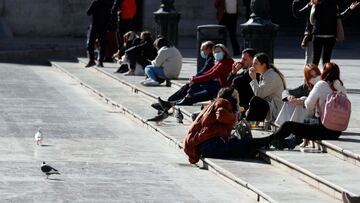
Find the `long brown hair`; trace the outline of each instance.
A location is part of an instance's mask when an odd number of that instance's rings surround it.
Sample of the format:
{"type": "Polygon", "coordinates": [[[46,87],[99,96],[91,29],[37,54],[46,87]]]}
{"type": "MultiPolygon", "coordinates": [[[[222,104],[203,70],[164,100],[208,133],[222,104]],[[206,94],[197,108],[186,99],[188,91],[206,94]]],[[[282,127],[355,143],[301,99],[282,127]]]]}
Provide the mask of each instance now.
{"type": "Polygon", "coordinates": [[[329,83],[332,89],[335,89],[333,85],[333,84],[335,80],[339,80],[342,86],[344,84],[340,78],[340,70],[337,64],[332,62],[327,62],[329,63],[325,63],[324,66],[323,71],[320,77],[321,79],[329,83]]]}
{"type": "Polygon", "coordinates": [[[319,69],[317,65],[313,64],[306,64],[304,68],[304,75],[305,83],[310,91],[312,89],[314,85],[309,82],[313,77],[314,76],[310,74],[312,73],[310,72],[315,71],[316,75],[319,76],[321,75],[321,71],[319,69]]]}
{"type": "Polygon", "coordinates": [[[258,61],[262,64],[266,63],[266,68],[269,69],[271,68],[272,69],[279,75],[283,83],[283,86],[285,90],[286,88],[286,84],[284,76],[274,65],[270,63],[270,59],[267,54],[263,53],[259,53],[257,54],[256,54],[254,58],[256,57],[258,61]]]}

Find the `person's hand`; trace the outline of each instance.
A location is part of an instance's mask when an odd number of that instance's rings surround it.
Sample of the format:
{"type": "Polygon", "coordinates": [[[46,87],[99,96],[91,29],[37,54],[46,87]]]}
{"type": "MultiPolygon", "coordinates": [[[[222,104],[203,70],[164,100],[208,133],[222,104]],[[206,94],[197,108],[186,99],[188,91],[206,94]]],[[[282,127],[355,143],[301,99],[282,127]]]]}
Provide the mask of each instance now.
{"type": "Polygon", "coordinates": [[[296,98],[292,95],[289,95],[287,98],[288,101],[291,101],[296,98]]]}
{"type": "Polygon", "coordinates": [[[232,66],[232,73],[235,74],[243,67],[243,64],[240,62],[235,62],[232,66]]]}
{"type": "Polygon", "coordinates": [[[252,68],[249,68],[249,75],[252,80],[256,80],[256,69],[254,67],[250,67],[252,68]]]}
{"type": "Polygon", "coordinates": [[[191,77],[190,79],[187,84],[189,85],[187,86],[192,86],[194,83],[191,77]]]}
{"type": "Polygon", "coordinates": [[[304,104],[304,100],[296,98],[294,100],[293,98],[290,102],[289,100],[289,103],[294,105],[303,106],[304,104]]]}
{"type": "Polygon", "coordinates": [[[319,0],[312,0],[310,1],[312,5],[317,5],[319,2],[319,0]]]}
{"type": "Polygon", "coordinates": [[[353,10],[358,6],[360,2],[354,2],[350,5],[350,9],[353,10]]]}

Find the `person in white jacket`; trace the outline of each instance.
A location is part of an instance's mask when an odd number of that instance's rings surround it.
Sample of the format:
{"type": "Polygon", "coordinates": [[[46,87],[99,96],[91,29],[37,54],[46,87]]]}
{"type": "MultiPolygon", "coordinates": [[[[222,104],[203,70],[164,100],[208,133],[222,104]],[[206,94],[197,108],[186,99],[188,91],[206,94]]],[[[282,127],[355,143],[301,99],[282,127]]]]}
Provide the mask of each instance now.
{"type": "Polygon", "coordinates": [[[180,52],[176,47],[172,46],[168,40],[162,37],[155,40],[154,45],[158,50],[158,54],[156,58],[152,62],[151,60],[151,65],[145,66],[145,73],[148,77],[145,81],[141,82],[142,85],[147,86],[159,86],[162,82],[166,81],[166,86],[170,85],[169,84],[169,80],[178,78],[181,70],[182,64],[182,56],[180,52]]]}
{"type": "MultiPolygon", "coordinates": [[[[331,130],[322,125],[319,119],[316,119],[315,122],[307,123],[302,123],[290,121],[285,122],[279,129],[279,130],[270,136],[273,140],[271,144],[277,149],[281,149],[285,148],[292,149],[297,145],[301,143],[302,139],[317,140],[334,140],[338,139],[341,134],[341,131],[337,131],[331,130]],[[289,135],[294,134],[291,136],[289,135]]],[[[324,109],[325,103],[328,95],[336,91],[346,94],[346,90],[340,78],[340,71],[338,65],[332,62],[329,62],[324,65],[323,71],[321,75],[321,80],[315,84],[309,95],[304,102],[305,108],[309,111],[316,111],[316,117],[319,118],[321,113],[324,109]]]]}

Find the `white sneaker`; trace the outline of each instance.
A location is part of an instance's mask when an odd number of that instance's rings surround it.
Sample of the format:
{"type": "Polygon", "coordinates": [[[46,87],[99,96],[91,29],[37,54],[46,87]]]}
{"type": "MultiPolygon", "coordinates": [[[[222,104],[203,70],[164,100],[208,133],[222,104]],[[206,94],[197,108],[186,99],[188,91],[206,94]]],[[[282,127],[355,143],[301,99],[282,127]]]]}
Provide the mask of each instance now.
{"type": "Polygon", "coordinates": [[[142,85],[147,86],[159,86],[160,84],[160,83],[156,81],[149,78],[148,79],[141,82],[142,85]]]}

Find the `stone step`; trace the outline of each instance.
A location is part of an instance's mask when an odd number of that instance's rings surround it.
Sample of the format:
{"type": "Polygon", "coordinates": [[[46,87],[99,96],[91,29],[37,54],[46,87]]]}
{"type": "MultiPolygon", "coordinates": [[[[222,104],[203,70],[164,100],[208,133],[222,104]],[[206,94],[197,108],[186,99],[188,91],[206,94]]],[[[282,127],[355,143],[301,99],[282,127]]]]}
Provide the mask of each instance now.
{"type": "MultiPolygon", "coordinates": [[[[273,202],[287,202],[296,200],[300,202],[337,202],[338,200],[316,189],[310,185],[288,173],[286,170],[278,169],[262,161],[256,160],[230,160],[204,159],[203,164],[209,169],[227,180],[238,187],[258,201],[273,202]]],[[[178,124],[174,118],[170,118],[159,124],[148,122],[143,119],[155,114],[156,110],[150,110],[149,106],[152,101],[145,97],[133,91],[127,86],[117,80],[109,78],[106,74],[99,74],[97,69],[92,68],[88,69],[82,68],[79,64],[66,62],[57,62],[53,61],[52,64],[64,72],[84,86],[114,106],[120,108],[126,113],[136,118],[146,126],[154,129],[167,138],[171,143],[175,143],[176,146],[181,147],[181,142],[189,127],[190,122],[186,120],[184,124],[178,124]]]]}
{"type": "Polygon", "coordinates": [[[341,199],[342,192],[346,192],[354,196],[359,196],[360,192],[360,188],[358,186],[360,183],[359,167],[338,158],[328,153],[322,153],[321,151],[313,150],[306,152],[301,152],[297,149],[293,150],[275,151],[262,151],[262,157],[274,166],[288,170],[289,173],[310,184],[322,191],[338,199],[341,199]]]}
{"type": "MultiPolygon", "coordinates": [[[[178,80],[171,80],[172,84],[171,88],[163,86],[159,87],[145,87],[139,83],[144,80],[144,76],[125,76],[122,74],[114,73],[118,66],[116,63],[106,63],[104,68],[95,68],[100,72],[105,74],[127,85],[140,93],[142,93],[155,99],[158,97],[165,99],[188,81],[188,78],[195,74],[196,70],[195,66],[196,62],[196,58],[183,58],[183,67],[178,80]]],[[[323,150],[341,159],[359,166],[360,164],[360,149],[358,144],[360,141],[359,133],[353,133],[360,130],[349,126],[348,131],[343,133],[339,140],[334,141],[326,140],[318,142],[323,150]]],[[[293,73],[299,71],[294,71],[299,64],[293,67],[285,64],[292,64],[287,60],[277,59],[277,62],[282,69],[286,77],[290,77],[290,84],[294,87],[302,82],[298,79],[303,77],[293,73]]],[[[205,105],[207,102],[199,103],[192,106],[182,106],[180,107],[189,120],[192,113],[200,110],[201,105],[205,105]]],[[[77,58],[81,64],[87,64],[87,59],[85,58],[77,58]]]]}

